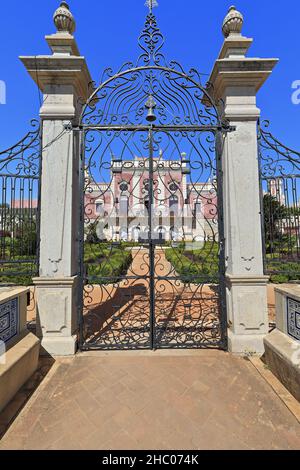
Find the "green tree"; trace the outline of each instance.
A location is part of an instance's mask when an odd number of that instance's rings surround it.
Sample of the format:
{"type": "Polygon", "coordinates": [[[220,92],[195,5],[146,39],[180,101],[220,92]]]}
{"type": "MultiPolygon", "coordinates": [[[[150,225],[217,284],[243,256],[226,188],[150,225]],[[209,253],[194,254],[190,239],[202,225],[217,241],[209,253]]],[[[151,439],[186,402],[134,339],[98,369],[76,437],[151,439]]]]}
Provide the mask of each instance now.
{"type": "Polygon", "coordinates": [[[98,221],[96,221],[94,222],[89,224],[89,225],[85,230],[86,238],[86,242],[90,244],[100,243],[99,242],[99,238],[97,234],[97,231],[98,221]]]}
{"type": "Polygon", "coordinates": [[[299,217],[300,215],[300,207],[286,207],[286,215],[287,219],[289,217],[299,217]]]}
{"type": "Polygon", "coordinates": [[[263,200],[264,222],[265,240],[267,252],[273,252],[276,244],[283,242],[285,237],[282,233],[280,229],[280,220],[286,217],[287,213],[287,208],[279,202],[276,198],[269,194],[265,194],[263,200]]]}
{"type": "Polygon", "coordinates": [[[17,231],[16,239],[14,249],[14,254],[18,256],[22,256],[35,257],[37,253],[37,234],[36,225],[34,221],[27,220],[23,220],[19,225],[17,231]]]}

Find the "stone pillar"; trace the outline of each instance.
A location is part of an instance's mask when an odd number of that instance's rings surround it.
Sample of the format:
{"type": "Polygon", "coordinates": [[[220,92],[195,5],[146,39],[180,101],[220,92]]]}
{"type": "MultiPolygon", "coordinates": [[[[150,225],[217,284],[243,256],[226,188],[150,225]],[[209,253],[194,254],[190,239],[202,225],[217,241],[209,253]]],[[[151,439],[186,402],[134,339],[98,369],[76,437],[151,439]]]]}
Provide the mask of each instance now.
{"type": "Polygon", "coordinates": [[[267,290],[268,277],[264,275],[261,226],[257,126],[260,111],[256,104],[256,94],[271,73],[278,60],[272,59],[246,58],[245,54],[254,40],[241,36],[243,16],[232,7],[224,21],[223,28],[225,40],[218,59],[215,64],[209,81],[212,85],[211,92],[216,100],[222,99],[224,104],[223,116],[236,130],[226,135],[222,156],[225,236],[226,250],[226,280],[229,350],[234,353],[242,354],[246,353],[260,354],[264,351],[263,340],[268,331],[267,290]]]}
{"type": "Polygon", "coordinates": [[[42,166],[41,199],[40,277],[33,280],[36,286],[38,315],[37,322],[38,332],[42,339],[42,345],[44,352],[54,355],[73,355],[77,348],[78,313],[79,231],[80,202],[79,187],[79,132],[66,130],[66,124],[77,124],[81,108],[79,103],[87,99],[91,78],[84,58],[80,56],[73,34],[75,27],[74,19],[66,4],[62,2],[54,17],[57,33],[46,37],[53,54],[48,56],[20,57],[31,76],[43,93],[43,102],[40,112],[42,131],[42,166]]]}

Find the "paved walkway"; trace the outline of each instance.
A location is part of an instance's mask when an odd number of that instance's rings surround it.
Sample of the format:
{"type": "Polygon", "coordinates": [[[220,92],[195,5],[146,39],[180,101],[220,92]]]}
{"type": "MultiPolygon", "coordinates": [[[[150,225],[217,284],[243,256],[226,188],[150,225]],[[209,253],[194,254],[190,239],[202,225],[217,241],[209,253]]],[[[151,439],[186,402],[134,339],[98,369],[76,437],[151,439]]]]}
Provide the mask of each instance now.
{"type": "Polygon", "coordinates": [[[187,351],[179,353],[172,352],[150,353],[101,353],[80,355],[75,358],[57,361],[44,381],[32,397],[0,443],[0,449],[107,449],[111,450],[162,449],[300,449],[300,426],[298,422],[256,370],[249,361],[221,352],[210,351],[196,352],[187,351]]]}

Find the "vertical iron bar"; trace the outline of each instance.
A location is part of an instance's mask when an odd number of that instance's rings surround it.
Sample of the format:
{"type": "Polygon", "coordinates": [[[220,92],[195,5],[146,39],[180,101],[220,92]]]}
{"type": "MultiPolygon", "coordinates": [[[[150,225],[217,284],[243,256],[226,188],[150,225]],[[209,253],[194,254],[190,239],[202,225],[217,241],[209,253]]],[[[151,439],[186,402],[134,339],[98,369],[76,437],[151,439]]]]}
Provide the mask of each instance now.
{"type": "Polygon", "coordinates": [[[218,298],[220,312],[221,340],[221,346],[224,350],[228,350],[227,325],[227,313],[226,290],[226,256],[225,252],[226,248],[225,242],[226,244],[224,221],[224,207],[223,200],[224,196],[223,191],[223,163],[222,158],[225,141],[224,135],[220,131],[215,135],[216,149],[216,155],[217,183],[218,225],[219,247],[219,300],[218,298]]]}
{"type": "Polygon", "coordinates": [[[30,274],[32,277],[35,275],[34,270],[35,267],[36,269],[36,258],[37,260],[36,251],[36,243],[37,239],[36,230],[36,223],[34,215],[34,198],[35,180],[30,178],[29,181],[29,198],[30,202],[29,207],[30,207],[29,211],[30,215],[29,214],[30,226],[30,233],[33,235],[30,235],[30,252],[32,260],[30,268],[31,272],[30,274]]]}
{"type": "MultiPolygon", "coordinates": [[[[3,217],[5,202],[2,197],[1,201],[0,210],[1,215],[0,218],[0,231],[1,229],[0,238],[1,257],[1,260],[5,259],[4,258],[3,251],[4,253],[4,248],[3,243],[4,239],[3,234],[3,217]]],[[[3,178],[4,177],[0,176],[1,180],[0,186],[1,192],[2,194],[3,182],[3,178]]]]}
{"type": "Polygon", "coordinates": [[[40,122],[39,139],[39,149],[38,170],[39,174],[38,185],[38,195],[37,199],[36,220],[37,243],[36,250],[36,264],[35,268],[36,272],[35,276],[40,276],[40,253],[41,235],[40,231],[41,221],[41,200],[42,180],[43,158],[43,122],[40,122]]]}
{"type": "Polygon", "coordinates": [[[280,208],[280,218],[284,217],[284,223],[283,221],[280,228],[281,230],[281,236],[283,239],[282,246],[283,244],[282,256],[281,256],[284,262],[288,254],[288,259],[293,256],[292,231],[292,225],[291,208],[292,206],[290,201],[290,197],[289,190],[290,192],[289,184],[290,178],[279,178],[279,186],[280,208]],[[282,204],[280,190],[282,184],[284,199],[284,204],[287,209],[283,215],[282,210],[282,204]],[[284,240],[286,236],[288,245],[285,253],[284,240]]]}
{"type": "MultiPolygon", "coordinates": [[[[7,198],[7,178],[6,175],[3,179],[3,183],[2,194],[3,192],[2,200],[4,201],[5,205],[8,203],[7,198]]],[[[4,211],[3,224],[4,230],[7,230],[7,210],[4,211]]],[[[3,238],[4,242],[4,252],[6,258],[6,239],[5,237],[3,238]]]]}
{"type": "Polygon", "coordinates": [[[153,130],[152,125],[149,130],[149,196],[149,206],[148,210],[149,232],[149,259],[150,281],[150,344],[152,350],[156,349],[155,334],[155,281],[154,277],[155,273],[155,247],[153,241],[153,213],[154,195],[153,188],[154,190],[153,175],[154,171],[153,164],[153,130]]]}
{"type": "MultiPolygon", "coordinates": [[[[284,253],[285,249],[283,236],[284,230],[284,224],[281,211],[281,183],[282,181],[280,177],[276,177],[278,178],[275,178],[275,189],[277,205],[277,214],[275,214],[275,221],[274,228],[275,226],[274,235],[274,244],[275,246],[276,236],[278,236],[277,230],[279,233],[279,247],[277,255],[281,261],[284,257],[284,253]]],[[[285,192],[285,183],[283,180],[283,189],[285,192]]],[[[288,246],[286,250],[289,250],[288,246]]],[[[289,243],[288,241],[288,245],[289,247],[289,243]]]]}
{"type": "MultiPolygon", "coordinates": [[[[296,209],[297,199],[294,197],[296,196],[295,189],[295,178],[291,176],[291,185],[292,207],[288,210],[292,212],[291,214],[292,222],[292,240],[293,238],[293,234],[296,238],[295,243],[296,241],[297,242],[297,238],[296,236],[297,234],[295,230],[296,228],[296,221],[295,217],[296,213],[296,209]]],[[[299,256],[298,250],[297,243],[296,242],[296,247],[294,243],[292,245],[292,257],[294,262],[294,257],[295,255],[299,256]],[[296,253],[294,253],[294,248],[297,248],[295,249],[296,253]]]]}
{"type": "Polygon", "coordinates": [[[84,319],[83,317],[84,301],[84,245],[85,205],[85,132],[80,130],[79,137],[78,142],[77,142],[79,154],[79,182],[80,200],[78,236],[78,240],[79,260],[78,264],[79,282],[78,295],[79,293],[78,306],[78,317],[79,339],[79,349],[82,349],[84,344],[84,319]]]}
{"type": "Polygon", "coordinates": [[[15,260],[16,258],[15,242],[16,234],[16,221],[17,211],[15,201],[16,203],[16,190],[17,178],[13,177],[11,179],[11,187],[10,208],[10,228],[11,232],[10,245],[10,257],[15,260]]]}
{"type": "Polygon", "coordinates": [[[267,268],[266,245],[265,223],[264,202],[264,191],[263,187],[264,181],[262,173],[262,162],[260,142],[261,136],[260,120],[258,123],[258,139],[257,143],[258,155],[258,175],[259,181],[260,203],[260,209],[261,231],[262,252],[263,268],[265,276],[267,272],[267,268]]]}
{"type": "Polygon", "coordinates": [[[293,176],[293,192],[294,206],[293,204],[294,210],[294,222],[296,242],[296,254],[298,258],[300,253],[299,251],[300,245],[300,236],[299,238],[300,231],[299,233],[300,227],[300,221],[299,217],[300,213],[300,207],[299,205],[300,201],[297,189],[299,185],[298,184],[300,181],[297,177],[298,176],[293,176]]]}
{"type": "Polygon", "coordinates": [[[25,195],[25,190],[24,185],[25,187],[25,183],[24,178],[20,179],[20,204],[21,224],[20,243],[21,251],[22,255],[26,249],[25,239],[24,234],[25,236],[25,229],[24,224],[25,226],[24,217],[25,195]]]}

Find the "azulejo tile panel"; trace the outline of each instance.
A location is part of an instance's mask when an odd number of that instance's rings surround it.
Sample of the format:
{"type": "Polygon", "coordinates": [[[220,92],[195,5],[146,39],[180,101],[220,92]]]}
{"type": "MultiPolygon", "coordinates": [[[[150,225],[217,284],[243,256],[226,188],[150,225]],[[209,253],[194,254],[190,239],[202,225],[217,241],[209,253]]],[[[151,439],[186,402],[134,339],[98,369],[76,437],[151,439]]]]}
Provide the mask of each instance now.
{"type": "Polygon", "coordinates": [[[6,343],[12,339],[12,338],[18,334],[18,322],[19,302],[17,297],[4,303],[0,305],[0,341],[6,343]]]}
{"type": "Polygon", "coordinates": [[[288,334],[295,339],[299,341],[300,341],[300,302],[290,298],[288,298],[287,301],[287,317],[288,334]]]}

